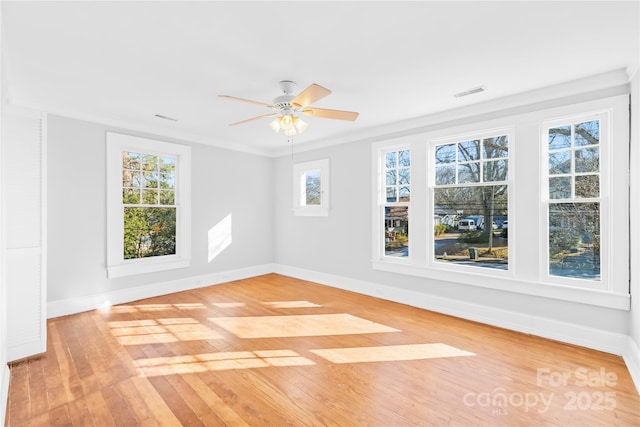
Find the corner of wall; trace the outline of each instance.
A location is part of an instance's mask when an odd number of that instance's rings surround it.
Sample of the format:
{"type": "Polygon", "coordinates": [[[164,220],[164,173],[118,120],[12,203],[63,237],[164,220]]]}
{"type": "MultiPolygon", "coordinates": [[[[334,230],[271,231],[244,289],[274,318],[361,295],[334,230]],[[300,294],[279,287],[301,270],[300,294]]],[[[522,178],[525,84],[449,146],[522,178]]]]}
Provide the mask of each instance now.
{"type": "Polygon", "coordinates": [[[636,341],[632,337],[628,337],[627,345],[623,354],[623,359],[628,369],[636,389],[636,391],[640,396],[640,347],[636,341]]]}

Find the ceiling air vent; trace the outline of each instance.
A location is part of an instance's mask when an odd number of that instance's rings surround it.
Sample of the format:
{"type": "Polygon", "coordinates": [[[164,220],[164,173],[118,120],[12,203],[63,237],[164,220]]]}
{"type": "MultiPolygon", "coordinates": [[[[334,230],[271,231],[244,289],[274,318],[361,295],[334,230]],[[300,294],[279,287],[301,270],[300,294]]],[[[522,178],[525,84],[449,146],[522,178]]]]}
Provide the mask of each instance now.
{"type": "Polygon", "coordinates": [[[454,94],[454,98],[458,98],[474,94],[479,93],[486,91],[486,87],[484,86],[479,86],[465,91],[454,94]]]}

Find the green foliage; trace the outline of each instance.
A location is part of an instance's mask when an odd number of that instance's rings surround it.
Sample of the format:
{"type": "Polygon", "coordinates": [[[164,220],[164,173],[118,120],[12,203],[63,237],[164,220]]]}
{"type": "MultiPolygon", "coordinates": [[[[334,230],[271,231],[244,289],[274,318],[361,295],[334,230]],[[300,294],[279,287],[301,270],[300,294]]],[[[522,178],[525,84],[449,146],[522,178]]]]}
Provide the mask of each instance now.
{"type": "Polygon", "coordinates": [[[131,259],[176,254],[176,209],[172,207],[125,207],[124,212],[124,259],[131,259]]]}
{"type": "Polygon", "coordinates": [[[447,232],[448,230],[448,226],[444,224],[436,224],[434,227],[434,235],[436,235],[436,236],[447,232]]]}
{"type": "Polygon", "coordinates": [[[481,230],[471,230],[464,232],[459,235],[457,240],[462,243],[487,243],[489,239],[488,233],[485,233],[481,230]]]}
{"type": "Polygon", "coordinates": [[[553,231],[549,233],[549,251],[551,258],[556,258],[566,252],[577,249],[581,242],[581,238],[572,230],[559,230],[557,231],[553,231]]]}

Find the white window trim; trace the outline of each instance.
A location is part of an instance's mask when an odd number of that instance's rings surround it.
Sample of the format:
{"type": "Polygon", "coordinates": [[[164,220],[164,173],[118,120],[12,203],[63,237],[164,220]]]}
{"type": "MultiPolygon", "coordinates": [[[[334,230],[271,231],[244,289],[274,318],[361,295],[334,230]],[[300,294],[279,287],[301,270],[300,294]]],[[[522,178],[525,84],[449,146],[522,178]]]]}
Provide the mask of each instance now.
{"type": "MultiPolygon", "coordinates": [[[[610,222],[610,210],[608,201],[611,197],[611,179],[613,171],[611,167],[611,109],[606,110],[563,117],[543,121],[540,126],[541,168],[541,181],[540,186],[542,199],[540,216],[541,220],[540,247],[544,249],[543,261],[540,265],[540,275],[543,281],[548,283],[603,290],[612,289],[612,281],[610,264],[612,259],[611,237],[616,231],[610,222]],[[600,232],[601,238],[600,263],[600,281],[594,280],[556,276],[549,274],[549,251],[548,232],[549,222],[548,212],[550,201],[548,190],[548,129],[558,126],[590,121],[596,119],[600,121],[599,161],[600,165],[600,196],[597,200],[600,205],[600,232]]],[[[586,201],[578,198],[574,201],[579,203],[586,201]]]]}
{"type": "Polygon", "coordinates": [[[107,277],[111,278],[162,271],[173,269],[190,267],[191,256],[191,148],[188,146],[111,132],[107,132],[106,137],[107,172],[107,277]],[[123,255],[124,251],[123,233],[124,234],[122,194],[122,155],[123,151],[130,151],[161,155],[169,155],[177,157],[176,168],[176,197],[177,213],[176,236],[176,254],[172,255],[126,260],[123,255]]]}
{"type": "MultiPolygon", "coordinates": [[[[514,138],[514,129],[509,127],[491,129],[457,135],[443,138],[431,139],[427,141],[428,149],[427,165],[429,198],[428,207],[430,214],[426,216],[428,228],[431,232],[427,239],[427,264],[430,268],[461,272],[469,272],[482,274],[491,277],[514,277],[514,255],[515,227],[510,228],[508,236],[508,252],[509,262],[506,270],[502,270],[476,266],[458,265],[453,263],[437,262],[434,255],[434,238],[433,233],[434,225],[433,210],[434,190],[439,187],[435,185],[435,167],[432,166],[435,153],[435,146],[468,140],[483,139],[501,135],[508,135],[508,178],[505,182],[508,188],[508,208],[509,216],[516,216],[511,214],[514,210],[514,180],[513,165],[515,153],[516,142],[514,138]]],[[[479,185],[487,186],[493,184],[490,182],[484,182],[479,185]]]]}
{"type": "Polygon", "coordinates": [[[624,94],[573,103],[568,103],[478,122],[461,121],[458,126],[423,128],[408,136],[379,141],[372,144],[372,201],[371,205],[372,269],[381,271],[427,278],[436,283],[453,283],[603,307],[626,311],[630,310],[628,241],[629,231],[629,173],[628,168],[629,114],[628,95],[624,94]],[[602,233],[613,241],[608,242],[609,284],[606,290],[560,283],[553,277],[552,283],[544,280],[539,265],[545,262],[547,250],[546,235],[541,238],[539,232],[533,234],[532,229],[545,230],[546,213],[542,218],[540,212],[545,212],[540,181],[545,174],[541,164],[535,161],[526,163],[534,150],[542,161],[541,133],[543,122],[557,118],[586,115],[590,112],[600,112],[611,110],[609,163],[613,166],[608,177],[604,177],[601,186],[610,186],[610,196],[602,199],[602,209],[611,213],[607,224],[603,223],[602,233]],[[427,142],[457,134],[475,134],[487,129],[511,128],[518,145],[517,153],[510,143],[509,270],[511,276],[502,276],[476,268],[459,271],[434,267],[429,261],[433,255],[429,250],[433,229],[426,226],[433,222],[431,202],[422,200],[419,195],[423,193],[428,200],[430,177],[430,166],[424,163],[428,156],[427,142]],[[381,252],[380,217],[381,171],[380,152],[398,147],[398,141],[403,141],[412,150],[412,190],[411,209],[413,234],[410,239],[411,262],[400,262],[383,257],[381,252]],[[515,194],[516,185],[522,191],[523,182],[529,194],[515,194]],[[538,183],[535,190],[531,191],[530,179],[538,183]],[[526,170],[516,164],[527,164],[526,170]],[[616,247],[615,258],[611,251],[616,247]]]}
{"type": "Polygon", "coordinates": [[[373,175],[374,183],[373,207],[374,213],[372,223],[373,249],[373,260],[392,265],[411,265],[413,257],[413,225],[414,175],[414,154],[410,143],[406,140],[383,144],[377,144],[373,146],[373,175]],[[384,184],[385,158],[385,153],[401,150],[410,150],[410,198],[409,202],[397,202],[391,203],[386,202],[386,189],[384,184]],[[398,206],[408,206],[408,211],[409,233],[408,252],[408,256],[404,257],[399,257],[387,256],[385,253],[385,234],[383,225],[385,217],[384,208],[391,205],[398,206]]]}
{"type": "Polygon", "coordinates": [[[295,216],[328,216],[330,209],[330,178],[329,159],[317,160],[294,164],[293,169],[293,212],[295,216]],[[304,193],[306,187],[303,182],[303,178],[306,172],[312,170],[320,170],[320,195],[321,203],[318,205],[307,205],[302,202],[304,193]]]}

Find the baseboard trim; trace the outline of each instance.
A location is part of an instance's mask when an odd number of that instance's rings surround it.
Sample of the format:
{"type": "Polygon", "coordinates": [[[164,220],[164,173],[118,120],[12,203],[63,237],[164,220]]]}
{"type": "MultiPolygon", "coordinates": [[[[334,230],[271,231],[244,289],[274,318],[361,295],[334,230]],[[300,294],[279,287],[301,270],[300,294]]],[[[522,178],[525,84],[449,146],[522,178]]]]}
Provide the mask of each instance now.
{"type": "Polygon", "coordinates": [[[293,277],[400,303],[486,324],[581,346],[621,356],[625,353],[629,336],[574,324],[476,304],[462,302],[452,299],[368,282],[284,265],[276,265],[274,272],[293,277]]]}
{"type": "Polygon", "coordinates": [[[8,401],[8,394],[10,378],[10,371],[7,364],[3,364],[0,368],[0,425],[4,427],[5,423],[8,401]]]}
{"type": "Polygon", "coordinates": [[[635,386],[637,392],[640,396],[640,346],[635,342],[630,335],[627,340],[627,344],[625,350],[623,354],[623,359],[628,369],[635,386]]]}
{"type": "Polygon", "coordinates": [[[50,301],[47,307],[47,318],[53,318],[110,306],[182,291],[204,287],[257,276],[273,272],[274,267],[271,263],[261,265],[197,276],[140,286],[62,300],[50,301]]]}

